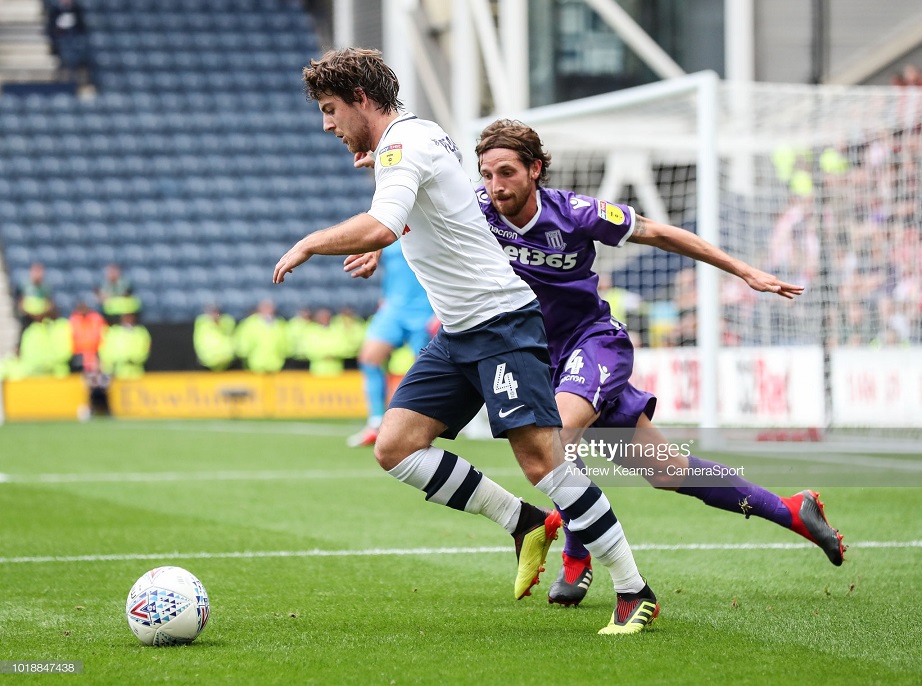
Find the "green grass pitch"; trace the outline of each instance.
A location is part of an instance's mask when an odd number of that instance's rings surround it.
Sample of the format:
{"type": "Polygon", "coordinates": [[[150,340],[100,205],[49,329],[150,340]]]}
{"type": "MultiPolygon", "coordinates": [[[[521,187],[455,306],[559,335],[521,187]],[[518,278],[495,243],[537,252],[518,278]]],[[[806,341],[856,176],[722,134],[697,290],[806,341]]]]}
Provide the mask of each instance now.
{"type": "MultiPolygon", "coordinates": [[[[0,675],[0,683],[73,682],[100,684],[192,683],[367,684],[637,684],[918,683],[922,677],[922,491],[915,488],[827,488],[822,491],[830,520],[852,544],[845,566],[835,569],[817,548],[792,546],[803,539],[770,523],[714,510],[691,498],[643,487],[605,489],[634,547],[639,566],[658,595],[663,612],[648,631],[631,637],[598,637],[611,612],[615,594],[601,568],[589,595],[578,610],[548,605],[545,594],[559,567],[560,540],[553,546],[547,571],[532,598],[513,601],[514,556],[510,537],[489,521],[426,503],[421,493],[390,478],[376,465],[370,449],[347,450],[343,440],[355,425],[331,423],[94,421],[86,424],[11,424],[0,429],[0,660],[82,661],[82,676],[0,675]],[[186,567],[200,578],[210,594],[212,614],[207,628],[194,644],[175,648],[144,648],[130,632],[123,614],[127,591],[142,572],[165,563],[186,567]]],[[[452,448],[516,494],[547,504],[518,471],[507,443],[456,441],[452,448]]]]}

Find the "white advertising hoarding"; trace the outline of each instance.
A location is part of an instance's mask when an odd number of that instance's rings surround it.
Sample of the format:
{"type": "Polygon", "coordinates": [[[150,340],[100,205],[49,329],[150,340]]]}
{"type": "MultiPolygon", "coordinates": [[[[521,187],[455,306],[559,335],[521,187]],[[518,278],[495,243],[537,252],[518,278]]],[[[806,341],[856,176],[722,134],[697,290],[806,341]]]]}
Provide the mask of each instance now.
{"type": "MultiPolygon", "coordinates": [[[[769,427],[823,427],[825,422],[822,350],[818,345],[781,348],[723,348],[718,355],[718,414],[720,426],[769,427]]],[[[668,349],[639,349],[635,351],[634,373],[630,381],[637,387],[655,394],[658,398],[655,420],[663,424],[697,424],[699,417],[700,389],[701,382],[697,348],[672,348],[668,349]]]]}
{"type": "Polygon", "coordinates": [[[837,426],[922,427],[922,347],[910,348],[838,348],[831,353],[832,407],[833,423],[837,426]]]}

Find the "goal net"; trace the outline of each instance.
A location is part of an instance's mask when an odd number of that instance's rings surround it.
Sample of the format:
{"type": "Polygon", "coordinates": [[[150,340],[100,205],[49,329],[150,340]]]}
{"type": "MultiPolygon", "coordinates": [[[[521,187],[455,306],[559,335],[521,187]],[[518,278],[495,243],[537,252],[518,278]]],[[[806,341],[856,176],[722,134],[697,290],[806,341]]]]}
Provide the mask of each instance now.
{"type": "Polygon", "coordinates": [[[795,302],[751,290],[742,280],[666,251],[630,244],[619,250],[600,246],[597,268],[615,315],[624,320],[636,341],[635,382],[659,394],[657,421],[704,425],[820,428],[865,426],[922,427],[922,278],[922,89],[725,83],[701,74],[579,101],[530,110],[516,117],[535,127],[551,154],[550,185],[633,206],[643,216],[694,231],[739,259],[807,289],[795,302]]]}

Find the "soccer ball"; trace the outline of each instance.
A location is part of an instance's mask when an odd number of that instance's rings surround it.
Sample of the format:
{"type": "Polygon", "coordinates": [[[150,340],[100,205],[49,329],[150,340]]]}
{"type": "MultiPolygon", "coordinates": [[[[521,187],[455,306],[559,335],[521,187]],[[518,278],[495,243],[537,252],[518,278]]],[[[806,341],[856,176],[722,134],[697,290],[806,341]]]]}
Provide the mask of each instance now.
{"type": "Polygon", "coordinates": [[[209,618],[210,608],[207,592],[202,584],[193,574],[179,567],[165,566],[150,570],[138,579],[129,592],[126,604],[126,617],[131,630],[143,644],[157,646],[191,643],[203,630],[209,618]]]}

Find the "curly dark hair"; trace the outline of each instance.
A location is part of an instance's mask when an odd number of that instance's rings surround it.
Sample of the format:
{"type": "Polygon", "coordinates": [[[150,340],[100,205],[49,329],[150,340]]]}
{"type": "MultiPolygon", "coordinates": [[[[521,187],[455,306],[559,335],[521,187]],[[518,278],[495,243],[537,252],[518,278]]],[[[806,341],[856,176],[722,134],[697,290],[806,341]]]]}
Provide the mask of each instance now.
{"type": "Polygon", "coordinates": [[[310,99],[317,100],[323,95],[333,95],[342,98],[344,102],[351,104],[360,100],[359,90],[377,104],[379,109],[385,112],[395,112],[403,108],[403,103],[398,99],[399,85],[395,72],[382,60],[382,54],[379,50],[359,48],[346,48],[327,51],[319,60],[311,59],[309,65],[303,69],[303,79],[306,85],[305,92],[310,99]]]}
{"type": "Polygon", "coordinates": [[[476,147],[475,152],[479,160],[486,151],[500,148],[515,151],[523,165],[528,167],[536,160],[540,160],[542,164],[540,173],[537,181],[539,185],[546,183],[551,159],[551,155],[544,150],[542,142],[536,131],[520,121],[508,119],[500,119],[488,125],[483,131],[476,147]]]}

